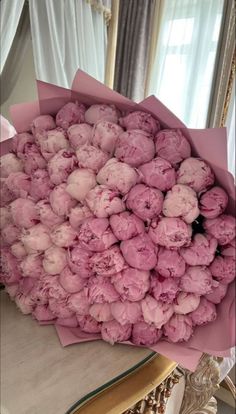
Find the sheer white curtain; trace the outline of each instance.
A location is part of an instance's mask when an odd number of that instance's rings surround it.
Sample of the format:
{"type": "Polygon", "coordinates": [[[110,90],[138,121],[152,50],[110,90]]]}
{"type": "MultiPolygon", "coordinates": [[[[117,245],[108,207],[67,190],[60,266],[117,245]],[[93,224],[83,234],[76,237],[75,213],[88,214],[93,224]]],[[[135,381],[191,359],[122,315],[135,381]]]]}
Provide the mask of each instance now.
{"type": "Polygon", "coordinates": [[[12,45],[17,29],[18,25],[21,15],[25,0],[1,0],[0,5],[0,46],[1,50],[0,69],[0,73],[2,73],[4,67],[12,45]]]}
{"type": "Polygon", "coordinates": [[[29,0],[32,37],[35,65],[37,78],[47,82],[54,83],[66,87],[70,87],[76,71],[79,68],[85,71],[100,81],[104,81],[107,37],[107,30],[104,15],[93,9],[91,5],[84,0],[29,0]]]}
{"type": "Polygon", "coordinates": [[[149,88],[149,93],[154,94],[175,113],[187,126],[199,128],[204,127],[206,123],[213,74],[218,41],[219,37],[224,0],[164,0],[162,3],[162,11],[154,65],[152,70],[149,88]]]}
{"type": "Polygon", "coordinates": [[[226,125],[228,136],[228,167],[230,171],[234,176],[235,178],[235,167],[236,169],[235,162],[235,139],[236,135],[235,120],[235,80],[234,81],[231,96],[230,102],[227,115],[226,121],[226,125]]]}

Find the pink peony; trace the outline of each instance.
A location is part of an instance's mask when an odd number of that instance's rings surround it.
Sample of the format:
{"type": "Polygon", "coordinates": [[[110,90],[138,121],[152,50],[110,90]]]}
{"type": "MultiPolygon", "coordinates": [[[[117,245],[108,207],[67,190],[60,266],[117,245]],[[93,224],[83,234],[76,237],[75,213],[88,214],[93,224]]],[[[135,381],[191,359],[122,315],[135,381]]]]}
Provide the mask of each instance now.
{"type": "Polygon", "coordinates": [[[165,324],[164,329],[164,334],[168,339],[171,342],[177,343],[178,342],[188,341],[192,335],[193,333],[192,319],[188,316],[182,315],[173,315],[171,319],[165,324]]]}
{"type": "Polygon", "coordinates": [[[92,140],[92,127],[89,125],[85,123],[80,123],[82,124],[75,124],[69,127],[67,131],[68,136],[71,147],[76,150],[85,144],[91,144],[92,140]]]}
{"type": "Polygon", "coordinates": [[[56,125],[64,129],[68,129],[71,125],[76,124],[83,123],[85,118],[85,113],[86,109],[84,105],[82,104],[70,102],[66,104],[58,111],[58,112],[56,116],[56,125]]]}
{"type": "Polygon", "coordinates": [[[197,196],[194,190],[189,187],[185,185],[178,184],[173,186],[171,190],[167,192],[163,204],[163,214],[167,217],[179,217],[183,219],[187,224],[191,224],[199,215],[198,201],[197,196]]]}
{"type": "Polygon", "coordinates": [[[68,248],[66,247],[74,246],[78,241],[78,233],[73,229],[69,223],[70,222],[65,222],[63,223],[58,225],[51,231],[50,236],[52,241],[56,246],[61,247],[68,248]]]}
{"type": "Polygon", "coordinates": [[[98,333],[101,331],[101,327],[100,325],[92,316],[88,315],[77,315],[77,319],[79,324],[79,326],[81,329],[83,331],[87,333],[98,333]]]}
{"type": "Polygon", "coordinates": [[[44,305],[38,304],[40,305],[36,305],[36,306],[32,313],[33,317],[40,322],[50,321],[55,319],[55,315],[51,312],[50,308],[46,305],[44,305]]]}
{"type": "Polygon", "coordinates": [[[117,140],[118,136],[123,132],[123,129],[118,125],[114,123],[107,121],[99,121],[94,127],[92,138],[92,141],[94,146],[99,148],[103,151],[111,155],[115,154],[114,153],[117,140]]]}
{"type": "Polygon", "coordinates": [[[189,266],[186,271],[184,275],[181,277],[180,284],[180,289],[184,292],[189,292],[194,293],[198,295],[203,295],[211,292],[215,282],[213,281],[211,272],[210,271],[206,266],[189,266]]]}
{"type": "Polygon", "coordinates": [[[155,326],[147,324],[146,322],[140,321],[142,322],[138,322],[133,325],[132,334],[132,341],[135,345],[139,345],[150,346],[155,344],[161,339],[162,335],[162,330],[157,329],[155,326]]]}
{"type": "Polygon", "coordinates": [[[6,179],[2,178],[0,178],[0,207],[6,207],[9,202],[11,202],[15,198],[13,193],[9,190],[6,184],[6,179]]]}
{"type": "Polygon", "coordinates": [[[93,213],[95,215],[99,218],[105,218],[113,214],[119,213],[125,210],[125,204],[123,200],[119,197],[119,193],[117,191],[111,190],[106,186],[102,185],[98,185],[89,191],[85,199],[88,206],[93,213]]]}
{"type": "Polygon", "coordinates": [[[228,244],[223,246],[223,248],[221,250],[221,255],[225,257],[232,257],[235,261],[236,259],[236,240],[234,239],[228,244]]]}
{"type": "Polygon", "coordinates": [[[60,184],[66,181],[68,177],[77,166],[77,159],[73,151],[69,150],[66,150],[62,149],[53,156],[48,163],[48,171],[50,178],[51,182],[56,185],[60,184]]]}
{"type": "Polygon", "coordinates": [[[79,292],[71,294],[68,300],[68,307],[74,312],[79,315],[87,315],[89,311],[89,302],[88,298],[87,289],[85,288],[79,292]]]}
{"type": "Polygon", "coordinates": [[[172,303],[176,297],[176,296],[179,291],[179,283],[173,278],[165,278],[161,276],[154,273],[152,276],[151,281],[151,292],[153,296],[157,301],[161,301],[167,303],[172,303]]]}
{"type": "Polygon", "coordinates": [[[67,216],[70,212],[71,208],[75,207],[77,203],[77,201],[71,197],[69,193],[66,190],[67,185],[64,183],[55,187],[51,192],[49,196],[49,200],[53,211],[57,216],[67,216]]]}
{"type": "Polygon", "coordinates": [[[86,168],[90,169],[96,173],[105,165],[109,158],[109,155],[98,148],[92,145],[85,144],[76,150],[76,155],[78,160],[78,164],[80,168],[86,168]]]}
{"type": "Polygon", "coordinates": [[[26,314],[31,314],[34,309],[35,305],[33,301],[30,296],[24,295],[20,293],[17,293],[15,297],[15,302],[17,306],[21,311],[23,314],[28,315],[26,314]]]}
{"type": "Polygon", "coordinates": [[[195,191],[199,193],[207,189],[214,184],[214,179],[215,181],[214,175],[209,165],[204,161],[200,159],[191,157],[184,160],[181,164],[177,172],[177,183],[187,185],[195,191]]]}
{"type": "Polygon", "coordinates": [[[55,275],[60,273],[63,270],[67,263],[67,257],[66,252],[63,248],[56,246],[51,246],[44,252],[43,265],[44,270],[51,275],[55,275]]]}
{"type": "Polygon", "coordinates": [[[217,186],[212,188],[201,196],[199,203],[200,209],[200,213],[205,217],[211,219],[213,219],[217,217],[224,212],[227,206],[228,202],[228,196],[226,192],[221,187],[217,187],[217,186]]]}
{"type": "Polygon", "coordinates": [[[67,193],[76,200],[81,202],[84,201],[86,196],[92,188],[93,189],[96,185],[96,179],[95,175],[92,170],[86,169],[77,169],[70,174],[67,180],[67,184],[66,189],[67,193]]]}
{"type": "Polygon", "coordinates": [[[69,293],[76,293],[82,290],[86,283],[86,279],[82,278],[79,274],[73,273],[67,265],[61,272],[59,277],[59,281],[62,287],[69,293]]]}
{"type": "Polygon", "coordinates": [[[22,271],[22,275],[25,277],[39,278],[44,272],[42,262],[42,255],[36,254],[30,254],[25,257],[22,261],[20,265],[21,271],[22,271]]]}
{"type": "Polygon", "coordinates": [[[190,316],[194,325],[201,325],[206,324],[215,320],[217,315],[216,311],[216,307],[213,303],[202,297],[200,300],[200,302],[199,306],[196,310],[189,314],[189,318],[190,316]]]}
{"type": "Polygon", "coordinates": [[[8,294],[11,300],[15,300],[14,299],[18,291],[18,283],[14,283],[16,284],[5,285],[5,290],[8,294]]]}
{"type": "Polygon", "coordinates": [[[40,169],[45,169],[47,164],[46,161],[42,156],[36,144],[33,144],[28,142],[24,147],[24,155],[23,153],[22,158],[24,161],[24,170],[26,174],[31,175],[35,170],[40,169]]]}
{"type": "Polygon", "coordinates": [[[31,124],[31,130],[34,136],[36,136],[37,133],[42,131],[45,130],[50,130],[55,128],[56,127],[55,122],[52,116],[50,115],[40,115],[33,120],[31,124]]]}
{"type": "Polygon", "coordinates": [[[87,278],[91,276],[92,272],[89,264],[89,260],[93,253],[89,251],[84,249],[79,245],[76,246],[68,250],[68,255],[67,257],[69,266],[72,271],[72,272],[76,273],[83,278],[87,278]]]}
{"type": "Polygon", "coordinates": [[[128,211],[125,211],[118,214],[115,214],[110,217],[110,223],[112,230],[114,234],[117,238],[119,240],[127,240],[132,238],[140,234],[145,233],[145,227],[143,221],[134,214],[133,214],[128,211]]]}
{"type": "Polygon", "coordinates": [[[127,198],[126,202],[127,208],[131,210],[139,217],[143,220],[151,219],[160,214],[162,210],[163,202],[164,197],[161,191],[157,189],[151,188],[145,185],[141,184],[136,184],[130,191],[127,198]]]}
{"type": "Polygon", "coordinates": [[[63,300],[61,301],[56,300],[58,299],[50,298],[49,301],[49,307],[53,314],[58,318],[69,318],[73,316],[74,314],[74,312],[70,309],[69,308],[67,302],[63,300]]]}
{"type": "Polygon", "coordinates": [[[22,241],[27,252],[32,252],[43,251],[47,249],[51,246],[52,242],[50,238],[49,231],[49,229],[44,225],[40,223],[26,230],[23,230],[21,237],[21,241],[22,241]]]}
{"type": "Polygon", "coordinates": [[[19,198],[17,197],[25,198],[27,197],[30,191],[31,181],[30,177],[26,174],[22,172],[13,172],[15,173],[10,173],[6,180],[6,184],[9,190],[14,196],[14,197],[19,198]]]}
{"type": "Polygon", "coordinates": [[[68,292],[63,288],[59,281],[59,277],[58,276],[52,277],[49,276],[49,278],[48,293],[50,298],[53,298],[59,301],[66,301],[69,296],[68,292]]]}
{"type": "Polygon", "coordinates": [[[134,129],[120,134],[118,138],[116,143],[115,156],[118,160],[125,162],[133,167],[137,167],[152,160],[155,154],[155,146],[153,140],[153,136],[146,132],[138,129],[134,129]]]}
{"type": "Polygon", "coordinates": [[[126,301],[122,302],[118,301],[119,302],[115,302],[111,303],[111,312],[115,320],[121,324],[122,326],[128,324],[133,324],[138,322],[141,320],[142,314],[141,306],[139,302],[132,302],[126,301]]]}
{"type": "Polygon", "coordinates": [[[70,224],[74,229],[78,231],[83,222],[87,220],[89,218],[93,217],[93,214],[87,206],[82,204],[78,203],[75,207],[70,210],[69,216],[69,220],[70,224]]]}
{"type": "Polygon", "coordinates": [[[49,175],[47,171],[43,169],[38,169],[33,172],[31,176],[30,190],[29,191],[31,197],[34,201],[38,201],[41,199],[46,199],[48,198],[51,191],[51,190],[54,186],[50,180],[49,175]]]}
{"type": "Polygon", "coordinates": [[[179,218],[175,218],[163,217],[159,221],[153,220],[148,233],[152,241],[156,244],[158,244],[167,248],[177,248],[183,246],[187,246],[191,243],[192,227],[179,218]]]}
{"type": "Polygon", "coordinates": [[[46,160],[50,160],[58,151],[63,150],[67,150],[69,147],[69,142],[66,136],[66,134],[64,130],[60,128],[58,128],[48,131],[44,131],[40,138],[39,145],[40,143],[40,149],[43,156],[46,160]]]}
{"type": "Polygon", "coordinates": [[[118,273],[112,277],[112,282],[116,290],[121,296],[122,300],[134,301],[138,301],[144,298],[146,293],[149,289],[150,285],[149,276],[149,271],[135,269],[130,267],[121,271],[123,272],[118,273]]]}
{"type": "Polygon", "coordinates": [[[23,259],[27,254],[27,253],[22,242],[18,241],[20,242],[15,242],[15,243],[11,245],[10,250],[11,248],[11,253],[18,259],[23,259]]]}
{"type": "Polygon", "coordinates": [[[159,250],[157,257],[157,263],[156,268],[155,268],[160,275],[167,278],[170,277],[178,278],[182,276],[185,272],[186,266],[184,259],[180,256],[179,252],[175,250],[171,250],[161,247],[159,250]]]}
{"type": "Polygon", "coordinates": [[[157,250],[151,240],[147,234],[143,234],[133,238],[129,240],[123,241],[121,243],[120,248],[125,259],[128,264],[133,267],[142,270],[149,270],[155,267],[157,260],[157,250]]]}
{"type": "Polygon", "coordinates": [[[95,277],[89,280],[88,289],[88,296],[90,304],[97,303],[110,303],[119,300],[119,294],[116,290],[113,285],[108,279],[108,278],[99,277],[95,277]]]}
{"type": "Polygon", "coordinates": [[[160,301],[155,300],[152,296],[148,295],[146,295],[146,296],[141,302],[142,311],[144,320],[146,322],[149,324],[154,324],[155,327],[159,329],[170,319],[174,312],[173,307],[171,304],[164,303],[160,301]]]}
{"type": "Polygon", "coordinates": [[[197,309],[200,303],[200,296],[197,295],[193,293],[180,292],[177,297],[174,304],[174,312],[178,314],[184,315],[189,313],[192,312],[197,309]]]}
{"type": "Polygon", "coordinates": [[[119,119],[119,121],[120,125],[128,130],[139,129],[147,132],[151,134],[156,134],[160,129],[160,124],[158,120],[154,118],[151,114],[141,111],[135,111],[130,113],[122,118],[119,119]]]}
{"type": "Polygon", "coordinates": [[[140,166],[138,170],[141,176],[141,181],[151,187],[154,187],[162,191],[166,191],[170,189],[175,185],[176,181],[176,174],[174,169],[168,161],[159,157],[157,157],[150,161],[140,166]]]}
{"type": "Polygon", "coordinates": [[[1,279],[3,283],[8,285],[17,283],[21,277],[21,275],[18,264],[17,260],[6,247],[1,250],[0,264],[1,262],[1,279]]]}
{"type": "Polygon", "coordinates": [[[8,224],[8,225],[4,227],[4,228],[1,232],[2,240],[3,240],[5,244],[10,245],[18,240],[20,236],[20,229],[14,225],[12,224],[8,224]]]}
{"type": "Polygon", "coordinates": [[[63,223],[64,219],[62,216],[57,216],[59,215],[55,214],[51,207],[51,206],[47,200],[42,200],[37,203],[37,210],[38,210],[41,223],[48,227],[48,228],[52,228],[59,224],[63,223]]]}
{"type": "Polygon", "coordinates": [[[214,219],[206,219],[203,224],[203,226],[206,232],[216,238],[219,244],[222,245],[226,245],[232,241],[235,237],[236,221],[235,217],[228,215],[223,214],[214,219]]]}
{"type": "Polygon", "coordinates": [[[211,302],[215,304],[217,304],[221,303],[227,292],[228,287],[229,286],[220,282],[219,282],[218,286],[214,286],[210,294],[205,295],[206,299],[211,302]]]}
{"type": "Polygon", "coordinates": [[[183,248],[180,249],[180,254],[184,259],[187,264],[192,266],[201,265],[205,265],[207,266],[213,261],[217,247],[217,241],[214,237],[207,235],[199,234],[195,234],[195,235],[189,247],[183,248]]]}
{"type": "MultiPolygon", "coordinates": [[[[235,260],[231,257],[226,257],[216,256],[214,260],[211,264],[210,266],[210,270],[213,276],[214,277],[219,281],[224,284],[228,284],[232,282],[235,278],[236,267],[235,260]]],[[[211,292],[207,292],[205,293],[209,293],[211,292]]]]}
{"type": "Polygon", "coordinates": [[[89,311],[90,314],[96,321],[101,322],[107,322],[113,320],[114,318],[111,312],[111,305],[108,303],[94,303],[94,304],[90,306],[89,311]]]}
{"type": "Polygon", "coordinates": [[[113,345],[116,342],[121,342],[129,340],[132,330],[132,325],[130,324],[122,325],[117,322],[118,321],[112,320],[114,321],[103,322],[102,324],[101,331],[102,339],[107,342],[108,342],[113,345]]]}
{"type": "Polygon", "coordinates": [[[124,269],[125,265],[125,262],[120,250],[121,249],[117,246],[113,246],[102,252],[96,253],[94,253],[90,259],[90,265],[91,267],[93,272],[98,275],[107,276],[112,276],[112,275],[117,273],[124,269]]]}
{"type": "Polygon", "coordinates": [[[109,221],[105,218],[90,218],[85,221],[81,226],[79,232],[79,239],[81,246],[87,249],[92,251],[99,252],[105,250],[117,242],[117,240],[109,226],[109,221]]]}
{"type": "Polygon", "coordinates": [[[12,219],[10,207],[8,206],[6,207],[0,207],[0,228],[1,230],[6,226],[11,223],[12,219]]]}
{"type": "Polygon", "coordinates": [[[116,108],[114,105],[98,104],[94,104],[89,107],[85,113],[85,121],[90,124],[96,124],[100,121],[105,120],[103,121],[107,121],[118,124],[118,118],[119,120],[120,113],[116,108]]]}
{"type": "Polygon", "coordinates": [[[134,169],[125,163],[119,162],[114,158],[111,158],[99,172],[97,175],[97,180],[99,184],[105,185],[111,189],[119,192],[122,194],[128,193],[131,188],[137,183],[138,179],[138,175],[134,169]]]}
{"type": "Polygon", "coordinates": [[[22,227],[28,229],[32,227],[36,224],[39,223],[39,216],[35,203],[31,200],[29,199],[19,198],[17,199],[11,203],[11,212],[13,220],[16,226],[22,227]]]}
{"type": "Polygon", "coordinates": [[[13,138],[12,142],[13,146],[13,150],[15,154],[16,154],[18,158],[24,158],[25,149],[25,145],[28,143],[34,144],[34,137],[29,133],[25,132],[25,133],[16,134],[13,138]]]}
{"type": "Polygon", "coordinates": [[[185,159],[190,157],[191,153],[191,148],[189,143],[182,133],[179,129],[175,130],[176,129],[166,129],[159,131],[155,138],[156,142],[156,149],[157,155],[165,159],[170,162],[174,166],[181,162],[185,159]]]}
{"type": "Polygon", "coordinates": [[[22,172],[23,170],[23,165],[22,161],[18,158],[12,153],[7,153],[9,154],[2,155],[0,159],[0,174],[1,178],[7,178],[11,173],[22,172]]]}

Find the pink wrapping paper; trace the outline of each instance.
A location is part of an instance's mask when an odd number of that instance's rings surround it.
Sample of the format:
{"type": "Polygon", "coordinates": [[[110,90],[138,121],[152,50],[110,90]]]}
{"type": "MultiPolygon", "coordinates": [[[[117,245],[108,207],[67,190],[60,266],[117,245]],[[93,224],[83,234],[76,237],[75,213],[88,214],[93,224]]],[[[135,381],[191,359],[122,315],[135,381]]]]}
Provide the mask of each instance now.
{"type": "MultiPolygon", "coordinates": [[[[230,198],[228,213],[234,214],[235,189],[233,176],[227,170],[227,137],[225,128],[205,129],[199,130],[189,129],[167,108],[157,99],[152,96],[137,104],[110,89],[82,71],[78,69],[71,90],[37,80],[39,101],[14,105],[10,108],[13,124],[18,133],[28,130],[31,122],[37,115],[50,113],[53,115],[66,103],[72,100],[78,100],[86,104],[99,103],[114,103],[120,110],[142,110],[147,111],[157,117],[163,126],[171,128],[180,128],[189,139],[191,143],[194,155],[204,158],[211,166],[215,173],[218,183],[224,187],[228,193],[230,198]]],[[[230,348],[235,345],[235,298],[234,283],[229,287],[227,295],[218,307],[218,315],[216,320],[206,326],[198,327],[189,342],[184,344],[173,344],[163,341],[150,349],[162,354],[191,370],[195,369],[203,352],[218,356],[230,356],[230,348]]],[[[86,334],[78,328],[68,328],[56,325],[56,330],[63,346],[88,341],[100,339],[100,335],[86,334]]],[[[11,151],[11,138],[1,143],[1,155],[11,151]]]]}

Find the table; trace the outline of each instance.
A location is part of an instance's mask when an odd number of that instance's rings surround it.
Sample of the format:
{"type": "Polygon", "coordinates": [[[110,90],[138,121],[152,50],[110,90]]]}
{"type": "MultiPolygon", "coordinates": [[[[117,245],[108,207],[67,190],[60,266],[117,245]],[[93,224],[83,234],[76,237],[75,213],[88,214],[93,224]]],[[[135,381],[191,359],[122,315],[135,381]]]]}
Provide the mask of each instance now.
{"type": "Polygon", "coordinates": [[[87,394],[108,382],[154,353],[147,349],[116,344],[112,346],[101,341],[89,342],[62,348],[53,325],[41,326],[28,315],[22,315],[5,292],[1,290],[0,294],[1,300],[1,414],[64,414],[77,401],[87,394]]]}

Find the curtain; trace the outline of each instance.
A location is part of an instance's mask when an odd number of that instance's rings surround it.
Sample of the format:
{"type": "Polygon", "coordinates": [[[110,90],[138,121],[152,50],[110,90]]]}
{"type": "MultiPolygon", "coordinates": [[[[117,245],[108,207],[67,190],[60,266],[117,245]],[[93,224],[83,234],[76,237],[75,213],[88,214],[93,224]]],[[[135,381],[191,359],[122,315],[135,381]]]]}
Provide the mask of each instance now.
{"type": "Polygon", "coordinates": [[[236,169],[235,162],[235,138],[236,136],[235,119],[235,77],[232,86],[232,90],[226,119],[226,123],[225,125],[227,129],[228,139],[228,167],[230,171],[234,176],[235,178],[235,167],[236,169]]]}
{"type": "Polygon", "coordinates": [[[114,89],[124,95],[136,101],[140,101],[144,98],[145,82],[147,68],[148,54],[151,32],[151,21],[154,8],[154,0],[120,0],[120,7],[118,33],[117,44],[116,64],[115,71],[114,89]]]}
{"type": "Polygon", "coordinates": [[[106,17],[103,12],[99,11],[98,7],[101,1],[92,2],[93,4],[84,0],[29,0],[32,37],[35,65],[37,78],[44,81],[54,83],[66,87],[70,87],[76,71],[79,68],[85,71],[100,81],[104,82],[107,38],[106,17]]]}
{"type": "Polygon", "coordinates": [[[4,67],[12,45],[17,29],[18,25],[21,15],[25,0],[1,0],[0,5],[0,46],[1,50],[0,69],[0,73],[2,73],[4,67]]]}
{"type": "Polygon", "coordinates": [[[149,86],[148,94],[154,94],[165,104],[189,127],[201,128],[206,126],[209,102],[219,36],[220,32],[224,1],[222,0],[164,0],[162,3],[162,12],[159,33],[157,42],[156,53],[149,86]]]}

